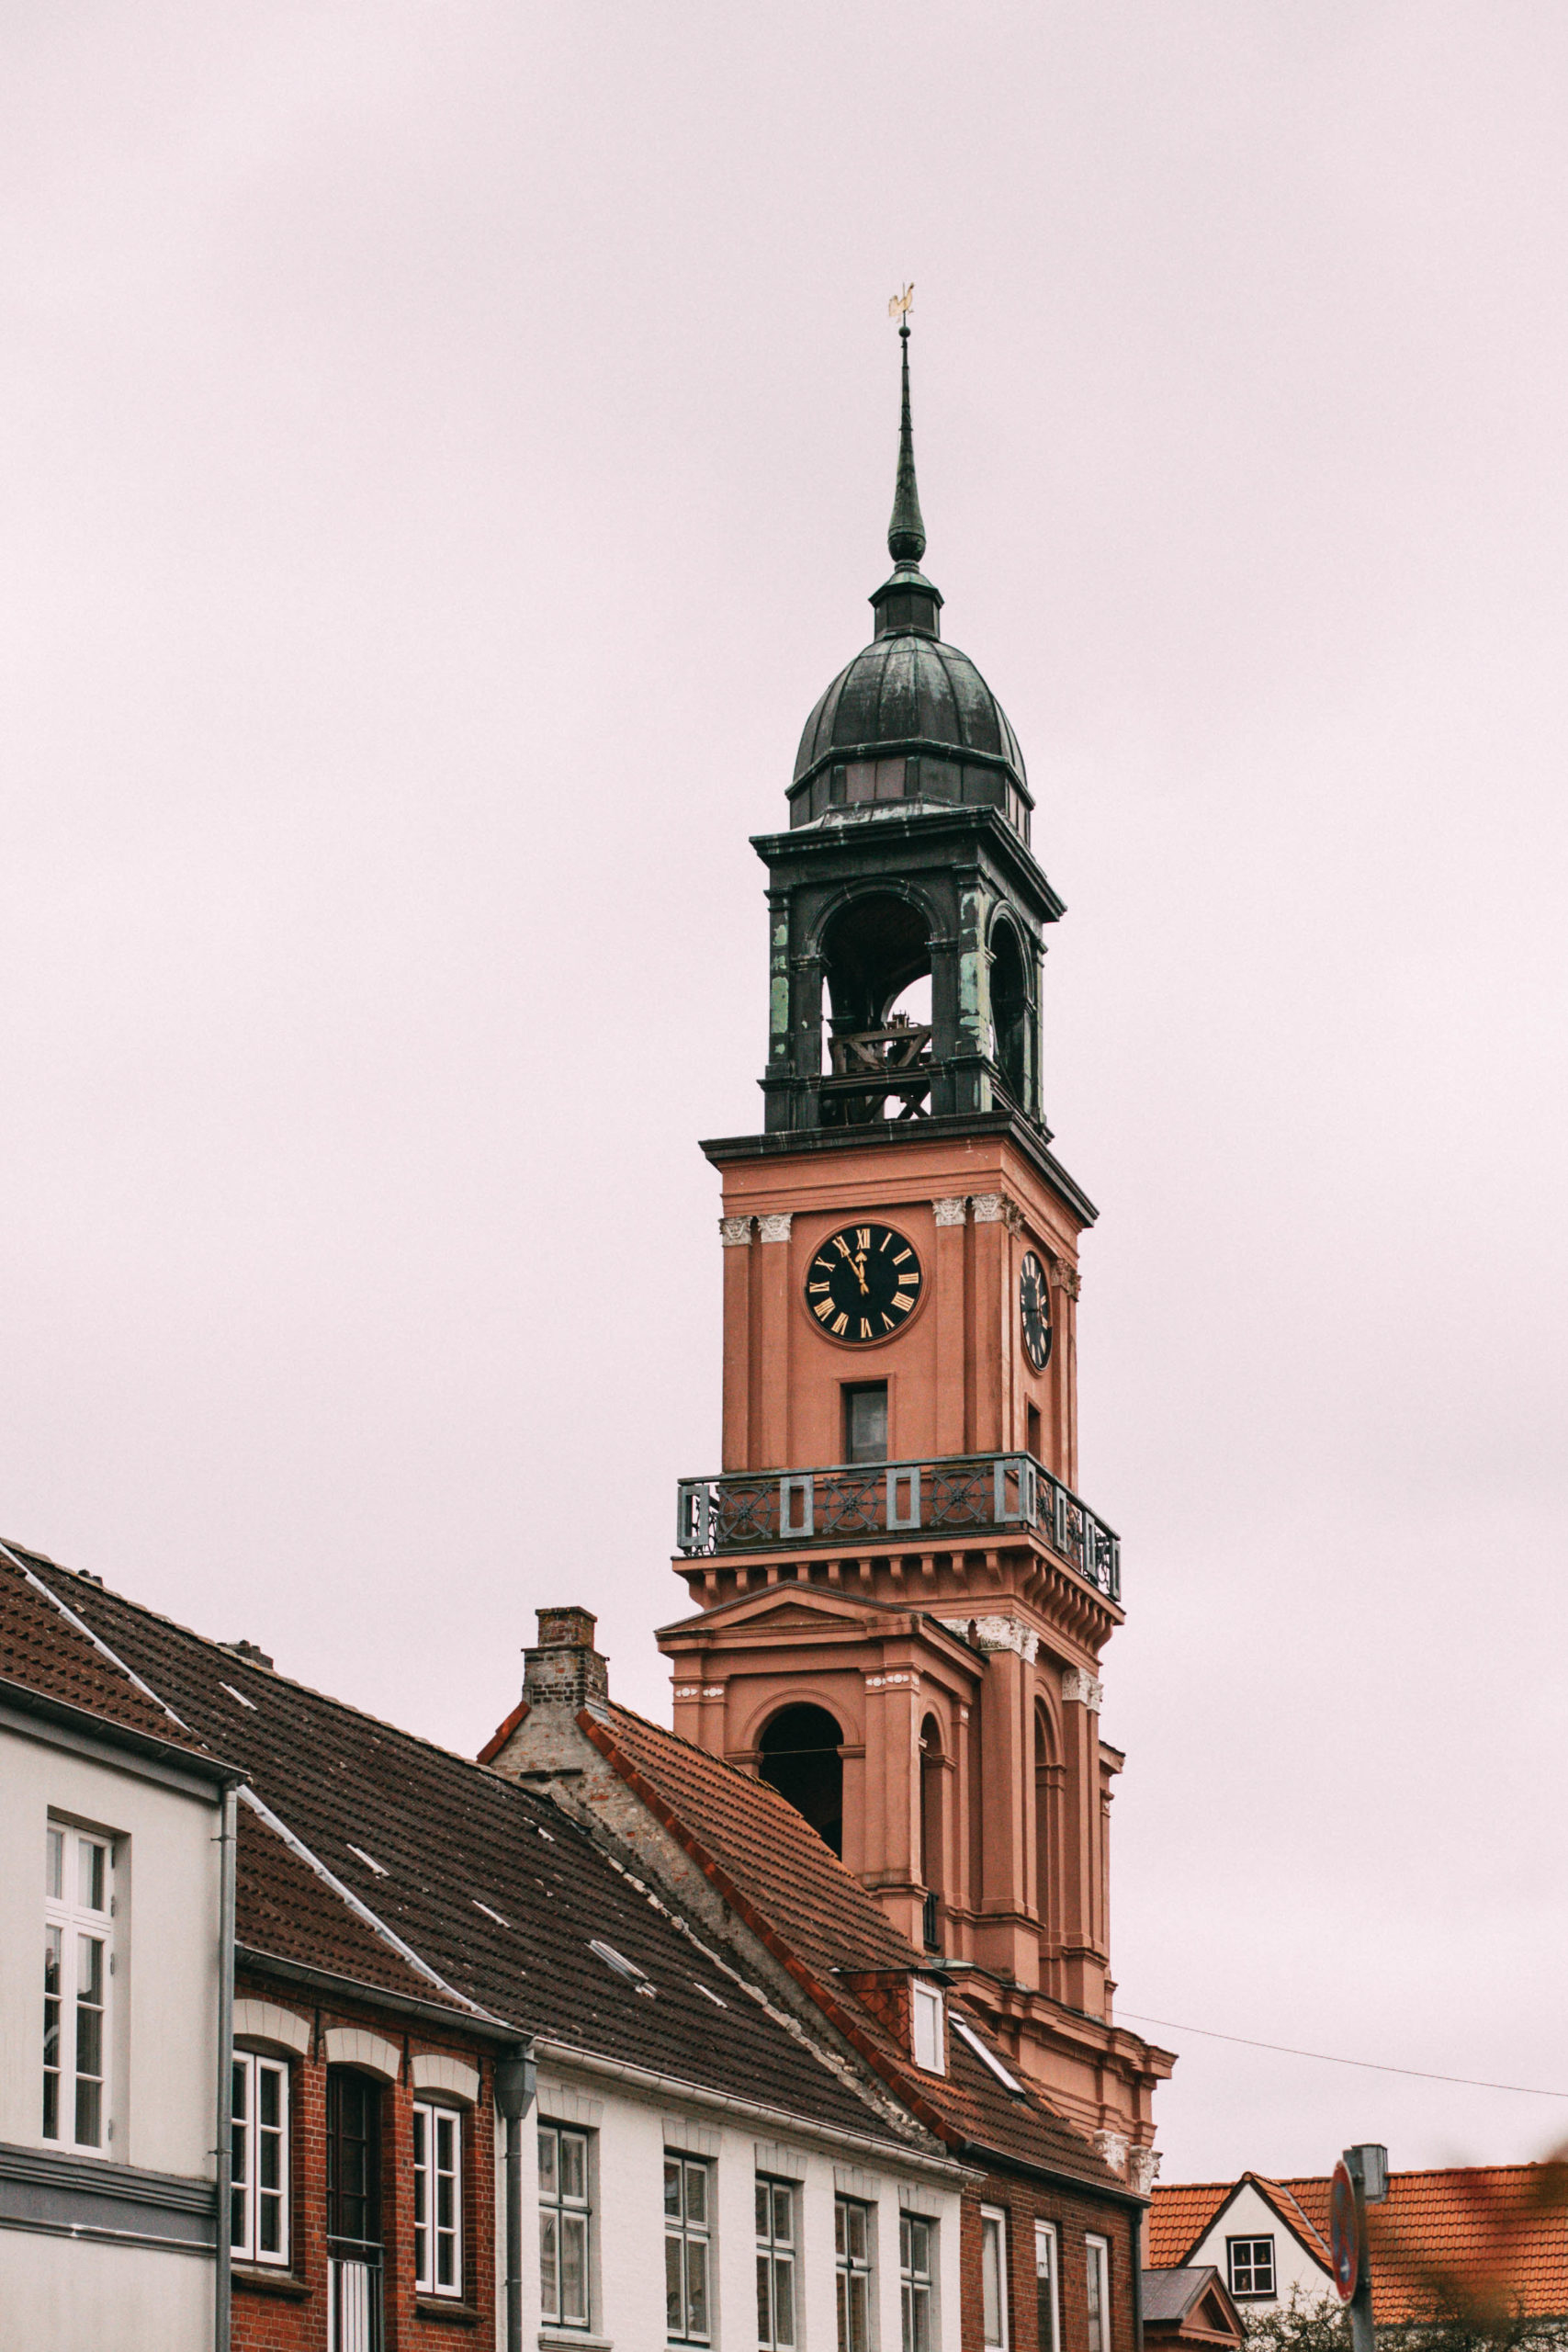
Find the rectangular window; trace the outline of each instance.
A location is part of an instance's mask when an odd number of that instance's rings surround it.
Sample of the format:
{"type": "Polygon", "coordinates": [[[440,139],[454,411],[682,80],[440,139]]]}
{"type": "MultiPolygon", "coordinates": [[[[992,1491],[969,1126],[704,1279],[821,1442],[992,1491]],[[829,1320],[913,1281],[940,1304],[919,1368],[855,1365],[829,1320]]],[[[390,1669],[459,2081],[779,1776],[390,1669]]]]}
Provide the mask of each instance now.
{"type": "Polygon", "coordinates": [[[788,2182],[760,2175],[755,2181],[756,2248],[759,2352],[793,2352],[796,2343],[795,2318],[795,2205],[794,2186],[788,2182]]]}
{"type": "Polygon", "coordinates": [[[1038,2219],[1034,2224],[1039,2352],[1060,2352],[1059,2258],[1057,2234],[1054,2224],[1038,2219]]]}
{"type": "Polygon", "coordinates": [[[667,2312],[666,2335],[671,2343],[707,2345],[711,2340],[711,2169],[706,2162],[667,2152],[664,2160],[664,2211],[667,2312]]]}
{"type": "Polygon", "coordinates": [[[902,2352],[932,2352],[936,2342],[933,2264],[936,2224],[917,2215],[900,2214],[900,2277],[902,2328],[902,2352]]]}
{"type": "MultiPolygon", "coordinates": [[[[1005,2213],[998,2209],[981,2208],[981,2275],[982,2341],[987,2352],[1006,2352],[1009,2346],[1007,2279],[1007,2222],[1005,2213]]],[[[1091,2347],[1091,2352],[1100,2352],[1100,2347],[1091,2347]]]]}
{"type": "Polygon", "coordinates": [[[461,2172],[462,2139],[460,2113],[449,2107],[416,2100],[412,2109],[413,2157],[413,2222],[416,2290],[434,2295],[461,2297],[463,2279],[461,2233],[461,2172]]]}
{"type": "Polygon", "coordinates": [[[51,1823],[46,1840],[42,2137],[80,2150],[102,2150],[113,2133],[107,2109],[108,2053],[108,1984],[113,1967],[112,1851],[108,1838],[51,1823]]]}
{"type": "Polygon", "coordinates": [[[288,2068],[284,2062],[242,2051],[233,2056],[231,2106],[231,2245],[236,2259],[285,2267],[288,2261],[288,2068]]]}
{"type": "Polygon", "coordinates": [[[913,2018],[913,2052],[916,2064],[926,2070],[939,2074],[945,2073],[944,2026],[944,2006],[942,1994],[935,1987],[917,1980],[912,1986],[913,2018]]]}
{"type": "Polygon", "coordinates": [[[589,2136],[583,2132],[543,2123],[538,2138],[541,2299],[541,2317],[562,2326],[588,2327],[590,2321],[591,2213],[589,2189],[589,2136]]]}
{"type": "Polygon", "coordinates": [[[872,2352],[872,2323],[871,2211],[863,2202],[840,2196],[835,2202],[835,2255],[838,2352],[872,2352]]]}
{"type": "Polygon", "coordinates": [[[844,1389],[844,1460],[850,1464],[876,1464],[888,1459],[888,1394],[886,1382],[849,1385],[844,1389]]]}
{"type": "Polygon", "coordinates": [[[1227,2238],[1228,2280],[1231,2293],[1235,2296],[1273,2298],[1276,2292],[1275,2278],[1274,2243],[1272,2235],[1227,2238]]]}
{"type": "Polygon", "coordinates": [[[1086,2240],[1087,2352],[1111,2352],[1111,2323],[1109,2244],[1104,2239],[1089,2235],[1086,2240]]]}

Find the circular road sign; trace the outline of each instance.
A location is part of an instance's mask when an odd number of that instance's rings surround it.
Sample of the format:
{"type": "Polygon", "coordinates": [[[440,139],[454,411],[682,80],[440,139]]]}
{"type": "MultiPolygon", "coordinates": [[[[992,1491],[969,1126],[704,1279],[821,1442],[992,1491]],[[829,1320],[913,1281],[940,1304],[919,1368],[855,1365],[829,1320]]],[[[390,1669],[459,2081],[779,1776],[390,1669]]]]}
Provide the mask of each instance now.
{"type": "Polygon", "coordinates": [[[1335,2285],[1341,2301],[1348,2302],[1356,2292],[1361,2268],[1361,2248],[1355,2190],[1346,2165],[1342,2161],[1336,2165],[1331,2183],[1330,2219],[1330,2245],[1335,2285]]]}

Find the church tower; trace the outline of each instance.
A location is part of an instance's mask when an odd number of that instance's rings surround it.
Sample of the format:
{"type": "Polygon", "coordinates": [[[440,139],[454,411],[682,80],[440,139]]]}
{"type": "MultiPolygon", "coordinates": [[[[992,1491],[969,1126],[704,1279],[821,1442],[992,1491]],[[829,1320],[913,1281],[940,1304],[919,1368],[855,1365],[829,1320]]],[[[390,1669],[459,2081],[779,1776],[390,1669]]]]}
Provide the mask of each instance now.
{"type": "Polygon", "coordinates": [[[942,594],[920,568],[926,544],[913,458],[907,313],[890,575],[872,596],[875,635],[830,684],[807,720],[789,788],[789,826],[753,840],[769,876],[770,1013],[762,1132],[704,1144],[723,1182],[723,1470],[679,1487],[676,1567],[698,1612],[662,1629],[679,1733],[771,1781],[797,1804],[934,1969],[960,1978],[1029,2073],[1135,2173],[1152,2135],[1149,2094],[1171,2062],[1112,2023],[1107,1883],[1111,1784],[1123,1759],[1100,1737],[1100,1654],[1122,1617],[1118,1538],[1078,1495],[1076,1360],[1079,1238],[1097,1212],[1053,1153],[1044,1111],[1040,1011],[1045,934],[1065,910],[1032,848],[1033,805],[1017,738],[978,669],[941,634],[942,594]]]}

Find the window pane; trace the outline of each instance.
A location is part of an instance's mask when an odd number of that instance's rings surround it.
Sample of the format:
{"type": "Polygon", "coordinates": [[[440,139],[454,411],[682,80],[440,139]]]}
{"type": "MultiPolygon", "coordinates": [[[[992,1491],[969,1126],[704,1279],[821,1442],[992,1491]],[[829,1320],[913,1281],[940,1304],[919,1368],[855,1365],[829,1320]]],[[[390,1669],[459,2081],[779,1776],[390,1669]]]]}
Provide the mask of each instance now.
{"type": "Polygon", "coordinates": [[[850,2328],[848,2352],[870,2352],[869,2279],[866,2272],[856,2272],[848,2278],[850,2311],[850,2328]]]}
{"type": "Polygon", "coordinates": [[[689,2164],[685,2168],[686,2215],[689,2222],[695,2226],[705,2227],[707,2221],[707,2166],[704,2164],[689,2164]]]}
{"type": "Polygon", "coordinates": [[[581,2134],[564,2132],[560,2136],[560,2193],[563,2200],[584,2201],[586,2197],[586,2143],[581,2134]]]}
{"type": "Polygon", "coordinates": [[[79,2145],[97,2146],[101,2141],[101,2084],[80,2078],[76,2086],[75,2109],[75,2139],[79,2145]]]}
{"type": "Polygon", "coordinates": [[[541,2296],[543,2315],[547,2318],[558,2318],[558,2216],[553,2211],[540,2211],[541,2270],[541,2296]]]}
{"type": "Polygon", "coordinates": [[[96,1911],[104,1910],[105,1849],[97,1843],[83,1838],[78,1841],[78,1866],[79,1900],[83,1907],[96,1911]]]}
{"type": "Polygon", "coordinates": [[[708,2248],[705,2240],[688,2241],[686,2251],[686,2292],[689,2333],[695,2335],[706,2335],[709,2331],[708,2306],[708,2248]]]}
{"type": "Polygon", "coordinates": [[[585,2323],[588,2316],[588,2274],[587,2218],[581,2213],[562,2213],[561,2220],[561,2319],[585,2323]]]}
{"type": "Polygon", "coordinates": [[[794,2270],[792,2261],[774,2258],[774,2274],[775,2344],[780,2347],[792,2347],[795,2342],[794,2297],[794,2270]]]}
{"type": "Polygon", "coordinates": [[[46,1895],[55,1900],[62,1899],[63,1881],[63,1856],[64,1834],[62,1830],[51,1827],[47,1834],[46,1871],[46,1895]]]}
{"type": "Polygon", "coordinates": [[[985,2217],[982,2222],[982,2301],[983,2341],[987,2347],[1002,2345],[1001,2324],[1002,2299],[1001,2289],[1001,2257],[998,2223],[994,2218],[985,2217]]]}
{"type": "Polygon", "coordinates": [[[259,2202],[259,2223],[258,2230],[259,2250],[264,2254],[276,2256],[282,2254],[282,2199],[277,2194],[262,2194],[259,2202]]]}
{"type": "Polygon", "coordinates": [[[664,2165],[664,2210],[667,2217],[680,2220],[682,2212],[682,2168],[679,2162],[666,2158],[664,2165]]]}
{"type": "Polygon", "coordinates": [[[667,2333],[673,2337],[683,2335],[682,2242],[678,2235],[666,2236],[665,2246],[667,2333]]]}
{"type": "Polygon", "coordinates": [[[766,2240],[770,2235],[769,2223],[770,2207],[768,2183],[759,2179],[755,2186],[755,2220],[756,2234],[760,2240],[766,2240]]]}
{"type": "Polygon", "coordinates": [[[773,2234],[775,2242],[784,2245],[792,2242],[793,2199],[789,2188],[775,2185],[773,2191],[773,2234]]]}
{"type": "Polygon", "coordinates": [[[552,2132],[546,2130],[539,2133],[538,2151],[539,2188],[541,2195],[553,2197],[557,2192],[557,2156],[556,2137],[552,2132]]]}
{"type": "Polygon", "coordinates": [[[771,2346],[773,2341],[772,2330],[771,2279],[771,2262],[767,2256],[759,2253],[757,2260],[758,2321],[759,2344],[763,2346],[771,2346]]]}

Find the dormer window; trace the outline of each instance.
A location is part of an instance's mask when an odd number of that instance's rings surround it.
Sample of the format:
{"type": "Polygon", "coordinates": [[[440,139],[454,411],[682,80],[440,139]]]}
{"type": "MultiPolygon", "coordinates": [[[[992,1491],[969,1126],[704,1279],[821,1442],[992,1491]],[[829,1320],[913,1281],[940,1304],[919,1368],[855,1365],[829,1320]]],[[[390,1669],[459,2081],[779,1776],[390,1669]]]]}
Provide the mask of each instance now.
{"type": "Polygon", "coordinates": [[[945,2074],[944,1997],[939,1988],[917,1979],[912,1986],[913,2052],[916,2064],[930,2073],[945,2074]]]}

